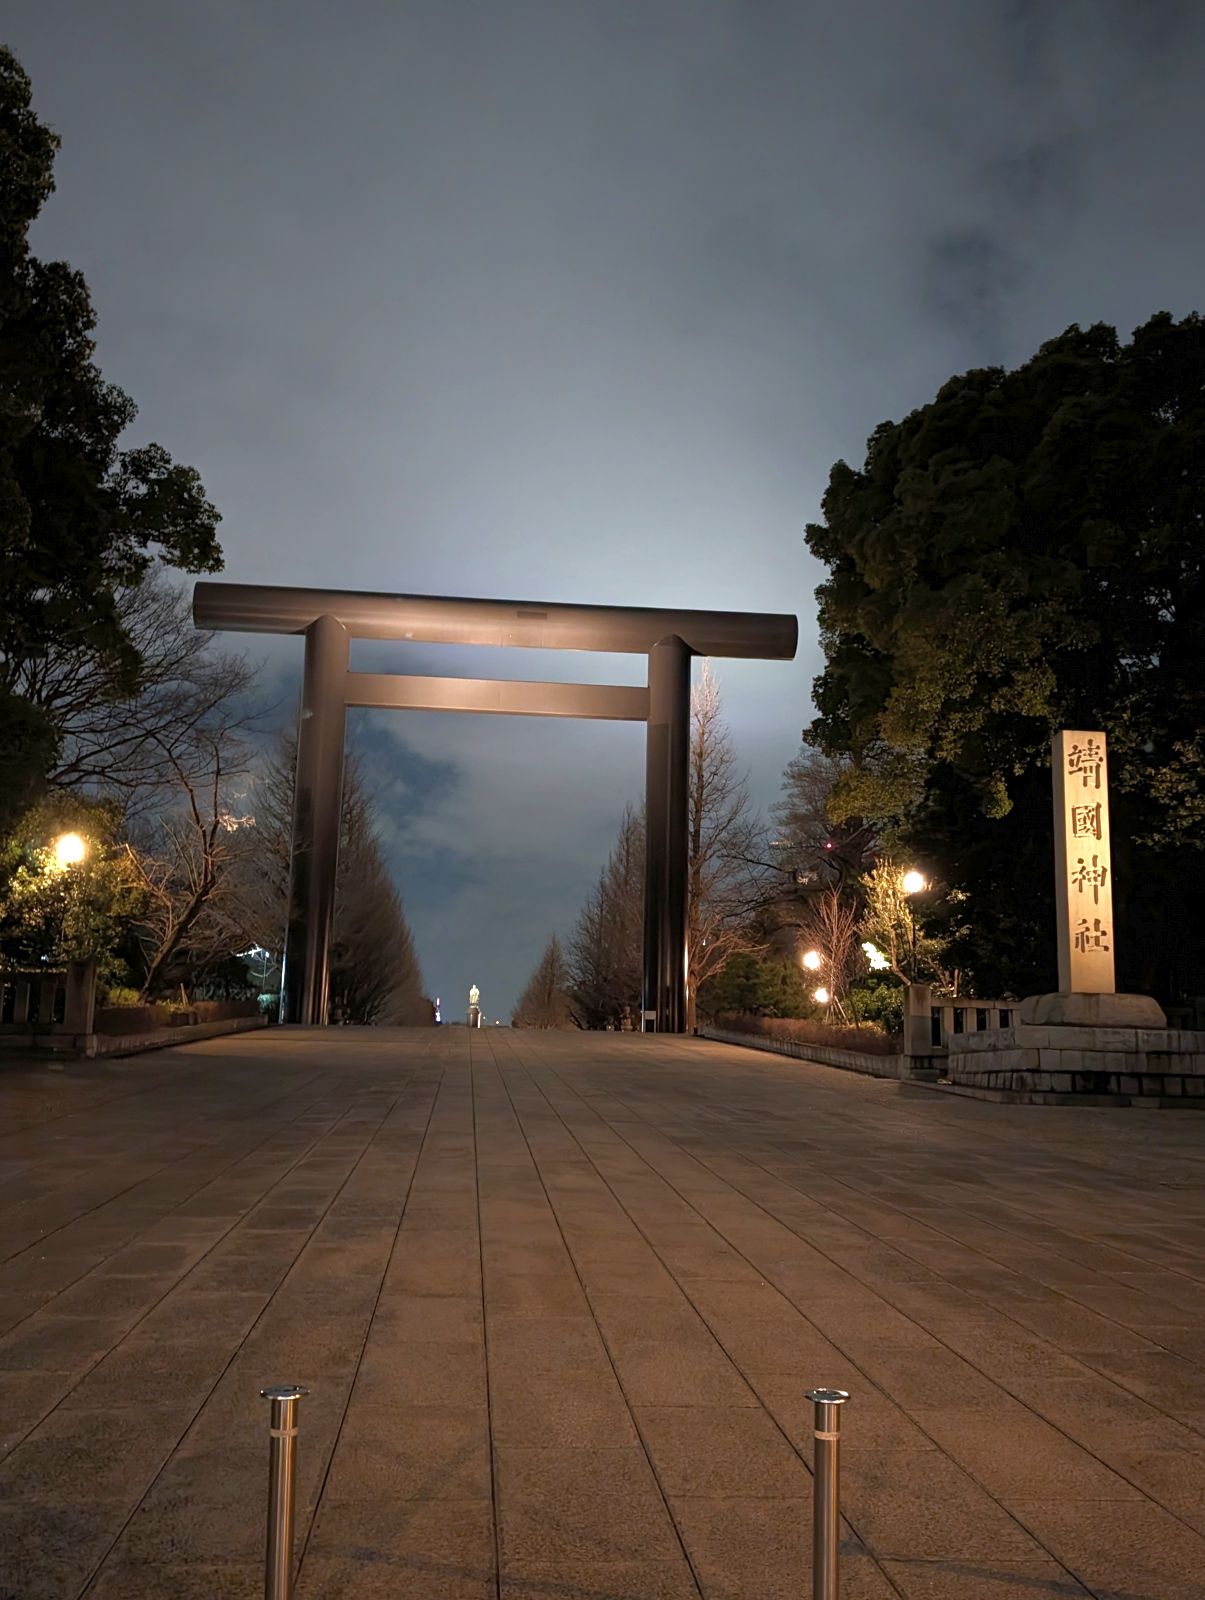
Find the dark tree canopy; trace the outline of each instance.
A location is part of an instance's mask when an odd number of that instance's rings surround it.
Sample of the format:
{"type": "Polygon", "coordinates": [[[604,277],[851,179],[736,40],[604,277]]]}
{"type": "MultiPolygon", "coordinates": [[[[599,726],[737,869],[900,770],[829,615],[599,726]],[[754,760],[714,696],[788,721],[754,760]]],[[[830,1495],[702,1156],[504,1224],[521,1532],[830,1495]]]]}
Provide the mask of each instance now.
{"type": "Polygon", "coordinates": [[[117,594],[139,583],[156,561],[190,571],[214,571],[222,564],[216,533],[218,518],[194,469],[176,464],[158,444],[119,449],[120,438],[137,413],[125,392],[104,380],[93,360],[95,319],[84,277],[62,262],[42,262],[29,251],[28,231],[51,193],[58,140],[32,110],[30,81],[11,52],[0,47],[0,568],[0,763],[12,752],[20,763],[19,783],[5,780],[2,793],[11,810],[27,804],[52,761],[58,738],[54,718],[39,698],[39,668],[48,650],[74,640],[85,669],[118,698],[138,689],[140,656],[118,613],[117,594]]]}
{"type": "Polygon", "coordinates": [[[1205,881],[1205,322],[1160,313],[1123,344],[1111,327],[1071,328],[1017,370],[981,369],[949,380],[929,405],[874,432],[862,470],[836,464],[823,502],[824,522],[807,528],[808,548],[830,568],[818,595],[827,667],[816,683],[817,716],[808,741],[855,764],[838,786],[837,811],[892,821],[908,848],[958,892],[954,960],[971,971],[980,990],[1054,987],[1049,737],[1059,727],[1103,727],[1111,743],[1120,982],[1167,997],[1199,987],[1205,939],[1188,911],[1205,881]]]}

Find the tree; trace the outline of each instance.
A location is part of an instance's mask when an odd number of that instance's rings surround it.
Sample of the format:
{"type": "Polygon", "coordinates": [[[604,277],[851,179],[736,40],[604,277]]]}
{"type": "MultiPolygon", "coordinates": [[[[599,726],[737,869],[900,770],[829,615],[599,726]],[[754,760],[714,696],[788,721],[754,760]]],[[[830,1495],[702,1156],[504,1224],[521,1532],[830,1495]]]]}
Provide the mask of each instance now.
{"type": "Polygon", "coordinates": [[[616,843],[580,914],[569,945],[569,987],[575,1018],[582,1027],[592,1028],[621,1024],[624,1017],[640,1014],[642,985],[645,835],[643,818],[630,805],[624,812],[616,843]]]}
{"type": "Polygon", "coordinates": [[[431,1008],[424,996],[422,978],[412,934],[400,898],[387,867],[376,832],[376,807],[356,767],[349,766],[344,792],[337,899],[331,967],[331,1014],[347,1023],[421,1025],[431,1022],[431,1008]]]}
{"type": "Polygon", "coordinates": [[[146,910],[142,886],[123,845],[123,821],[119,807],[63,795],[50,795],[28,811],[3,841],[0,898],[0,957],[17,968],[59,966],[70,960],[94,959],[102,985],[123,984],[138,966],[139,950],[133,930],[146,910]],[[60,863],[54,844],[60,836],[75,834],[84,842],[82,860],[60,863]]]}
{"type": "Polygon", "coordinates": [[[824,891],[810,900],[802,929],[805,946],[819,953],[821,964],[815,973],[816,991],[824,990],[829,998],[817,1002],[846,1017],[845,1001],[853,982],[866,964],[858,945],[859,909],[857,901],[835,888],[824,891]]]}
{"type": "Polygon", "coordinates": [[[84,277],[62,262],[41,262],[29,251],[28,232],[53,190],[53,162],[60,141],[33,113],[31,83],[10,50],[0,47],[0,429],[0,687],[0,828],[35,801],[53,766],[62,735],[52,709],[35,692],[42,662],[69,645],[76,653],[77,671],[115,701],[134,696],[140,683],[141,653],[123,618],[118,596],[142,583],[156,561],[193,572],[218,570],[222,561],[216,537],[218,518],[194,469],[175,464],[158,444],[119,449],[118,441],[137,413],[129,397],[102,377],[93,360],[95,319],[84,277]]]}
{"type": "Polygon", "coordinates": [[[782,796],[771,812],[776,833],[772,846],[781,865],[801,881],[797,887],[821,889],[854,884],[872,864],[877,841],[875,823],[859,816],[833,817],[831,803],[834,792],[852,765],[847,757],[826,755],[822,751],[804,746],[788,765],[783,774],[782,796]]]}
{"type": "Polygon", "coordinates": [[[692,693],[689,780],[689,816],[688,903],[689,957],[687,1027],[692,1032],[697,1024],[697,998],[700,987],[721,970],[733,955],[756,948],[759,942],[750,927],[750,915],[760,897],[757,879],[760,832],[756,819],[750,815],[747,779],[738,769],[728,729],[724,723],[718,686],[706,661],[692,693]]]}
{"type": "Polygon", "coordinates": [[[733,955],[722,969],[704,983],[699,992],[698,1007],[701,1017],[712,1018],[724,1014],[750,1013],[774,1017],[813,1017],[817,1009],[811,998],[797,962],[769,959],[750,951],[733,955]]]}
{"type": "Polygon", "coordinates": [[[161,790],[176,788],[180,766],[206,765],[214,728],[247,729],[269,710],[254,698],[255,670],[244,657],[215,649],[213,636],[194,627],[189,597],[160,574],[152,574],[136,586],[120,590],[114,597],[121,625],[137,650],[141,662],[137,693],[118,695],[92,672],[90,656],[71,635],[49,642],[39,661],[25,664],[17,681],[24,697],[44,710],[56,729],[56,756],[47,776],[50,788],[100,792],[119,799],[128,811],[138,812],[156,803],[161,790]]]}
{"type": "Polygon", "coordinates": [[[884,817],[907,852],[940,861],[942,877],[964,898],[942,904],[954,960],[983,992],[1054,987],[1049,737],[1059,727],[1104,728],[1111,743],[1118,958],[1122,985],[1171,998],[1195,983],[1205,957],[1205,931],[1192,911],[1205,889],[1205,684],[1199,669],[1205,646],[1205,323],[1160,313],[1123,345],[1110,327],[1070,328],[1017,370],[980,369],[949,380],[931,404],[874,432],[862,470],[837,462],[823,502],[824,520],[807,528],[808,546],[830,569],[818,593],[826,669],[816,683],[817,715],[807,739],[828,756],[850,761],[833,798],[837,817],[884,817]]]}
{"type": "Polygon", "coordinates": [[[554,934],[550,939],[518,1002],[513,1019],[515,1027],[546,1029],[568,1029],[574,1026],[569,994],[570,974],[559,940],[554,934]]]}
{"type": "Polygon", "coordinates": [[[177,751],[169,755],[175,783],[169,802],[144,826],[141,845],[127,844],[131,870],[142,889],[145,909],[140,924],[147,955],[140,996],[146,1000],[165,987],[181,982],[195,969],[221,961],[248,948],[250,917],[236,869],[250,842],[250,817],[238,815],[230,807],[232,784],[245,774],[249,752],[235,721],[220,716],[206,730],[196,729],[187,760],[177,751]]]}
{"type": "MultiPolygon", "coordinates": [[[[376,835],[376,805],[354,760],[349,760],[345,771],[335,922],[331,961],[331,1013],[350,1023],[426,1024],[432,1020],[411,931],[376,835]]],[[[281,949],[287,915],[292,831],[292,805],[296,747],[293,737],[286,735],[253,778],[248,798],[253,820],[242,862],[243,891],[249,904],[250,942],[275,953],[281,949]]]]}
{"type": "Polygon", "coordinates": [[[957,975],[946,971],[942,963],[943,949],[941,941],[923,930],[912,898],[905,888],[905,870],[889,860],[882,860],[864,881],[865,909],[859,922],[855,916],[851,931],[876,948],[893,974],[903,983],[930,982],[957,994],[957,975]]]}

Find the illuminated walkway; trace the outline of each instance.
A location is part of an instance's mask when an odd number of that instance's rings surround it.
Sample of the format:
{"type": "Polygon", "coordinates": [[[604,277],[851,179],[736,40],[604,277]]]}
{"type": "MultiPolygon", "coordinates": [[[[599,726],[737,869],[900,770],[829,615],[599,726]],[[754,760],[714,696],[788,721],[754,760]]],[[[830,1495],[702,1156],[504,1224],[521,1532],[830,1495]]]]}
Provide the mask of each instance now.
{"type": "Polygon", "coordinates": [[[1204,1599],[1205,1581],[1205,1113],[999,1107],[709,1043],[607,1035],[337,1030],[217,1041],[66,1074],[0,1069],[0,1283],[6,1332],[0,1342],[0,1595],[6,1600],[224,1600],[257,1595],[265,1492],[265,1382],[303,1381],[298,1600],[679,1600],[802,1600],[809,1592],[807,1386],[848,1388],[844,1485],[848,1532],[842,1600],[1204,1599]]]}

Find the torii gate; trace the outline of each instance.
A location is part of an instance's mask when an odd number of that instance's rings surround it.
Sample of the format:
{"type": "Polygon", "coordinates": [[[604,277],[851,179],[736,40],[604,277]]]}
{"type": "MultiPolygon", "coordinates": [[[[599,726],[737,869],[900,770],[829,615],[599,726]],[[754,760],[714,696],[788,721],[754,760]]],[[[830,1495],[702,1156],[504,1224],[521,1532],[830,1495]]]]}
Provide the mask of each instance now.
{"type": "Polygon", "coordinates": [[[646,721],[647,727],[644,997],[645,1026],[676,1034],[685,1030],[688,962],[688,777],[691,656],[791,660],[796,652],[798,629],[794,615],[674,610],[403,595],[199,581],[194,587],[193,614],[198,629],[305,635],[305,654],[295,782],[290,894],[281,1003],[282,1022],[326,1024],[345,752],[346,710],[349,706],[646,721]],[[639,687],[365,673],[349,670],[351,638],[648,654],[648,687],[639,687]]]}

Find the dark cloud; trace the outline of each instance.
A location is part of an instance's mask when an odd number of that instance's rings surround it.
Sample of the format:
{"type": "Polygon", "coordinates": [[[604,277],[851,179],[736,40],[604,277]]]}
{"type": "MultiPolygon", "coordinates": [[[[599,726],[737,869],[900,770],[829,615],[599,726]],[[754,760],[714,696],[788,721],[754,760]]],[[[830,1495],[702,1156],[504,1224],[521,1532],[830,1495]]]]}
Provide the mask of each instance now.
{"type": "MultiPolygon", "coordinates": [[[[39,109],[65,136],[58,188],[38,240],[85,270],[98,302],[101,363],[142,405],[138,431],[197,464],[221,510],[230,577],[398,590],[799,611],[802,649],[795,665],[720,664],[728,709],[763,804],[794,748],[819,660],[812,594],[818,575],[801,541],[835,457],[857,460],[874,425],[923,403],[953,371],[1024,357],[1071,321],[1135,325],[1160,306],[1182,313],[1198,303],[1205,219],[1195,200],[1204,122],[1205,7],[1146,0],[851,1],[840,5],[694,0],[407,0],[406,5],[218,0],[187,8],[144,0],[9,0],[5,34],[34,76],[39,109]]],[[[636,730],[415,715],[359,720],[353,737],[387,796],[388,842],[431,981],[448,999],[474,980],[503,1016],[551,927],[565,929],[642,774],[636,730]]],[[[479,660],[448,650],[407,671],[633,674],[639,663],[479,660]]],[[[295,703],[298,642],[282,641],[266,653],[295,703]]]]}

